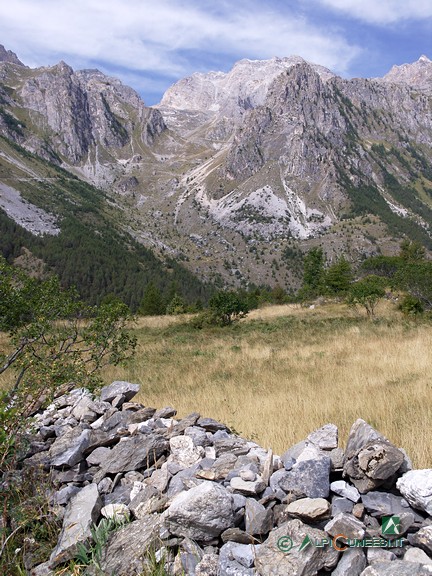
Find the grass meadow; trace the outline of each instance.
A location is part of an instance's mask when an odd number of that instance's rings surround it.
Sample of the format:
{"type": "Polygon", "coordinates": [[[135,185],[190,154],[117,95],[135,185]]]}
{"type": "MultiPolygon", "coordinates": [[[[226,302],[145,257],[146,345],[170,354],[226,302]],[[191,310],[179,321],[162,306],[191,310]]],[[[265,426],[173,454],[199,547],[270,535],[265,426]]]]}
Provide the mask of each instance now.
{"type": "MultiPolygon", "coordinates": [[[[137,355],[127,367],[107,367],[102,375],[106,382],[124,379],[141,384],[141,390],[137,399],[147,406],[161,407],[170,405],[176,408],[180,417],[195,411],[226,423],[236,432],[280,454],[290,446],[306,437],[312,430],[330,421],[338,426],[341,446],[345,444],[352,423],[358,418],[363,418],[408,453],[416,467],[432,467],[432,317],[405,318],[390,301],[380,304],[375,321],[368,320],[363,312],[354,310],[342,304],[328,304],[311,309],[293,305],[273,306],[252,311],[246,318],[229,327],[196,329],[192,327],[188,316],[141,317],[131,328],[138,338],[137,355]]],[[[10,385],[11,374],[7,370],[0,378],[0,388],[10,385]]],[[[7,337],[0,333],[0,350],[7,348],[7,337]]]]}
{"type": "Polygon", "coordinates": [[[303,439],[314,429],[330,421],[338,426],[341,446],[345,444],[352,422],[362,417],[396,444],[405,449],[416,467],[432,467],[432,322],[429,318],[407,319],[389,302],[381,303],[376,320],[369,321],[362,312],[357,312],[341,304],[332,304],[309,309],[291,305],[269,307],[254,311],[246,318],[230,327],[197,329],[190,326],[188,317],[140,318],[134,327],[139,342],[136,357],[127,368],[108,368],[103,375],[106,380],[124,379],[139,383],[141,388],[138,400],[149,407],[175,406],[180,417],[194,411],[224,422],[241,435],[281,453],[291,445],[303,439]]]}

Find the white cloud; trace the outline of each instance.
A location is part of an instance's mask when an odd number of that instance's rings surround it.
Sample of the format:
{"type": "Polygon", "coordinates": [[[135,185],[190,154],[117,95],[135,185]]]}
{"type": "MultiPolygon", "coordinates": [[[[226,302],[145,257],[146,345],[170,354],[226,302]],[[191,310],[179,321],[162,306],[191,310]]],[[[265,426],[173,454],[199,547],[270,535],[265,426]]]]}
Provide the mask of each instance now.
{"type": "Polygon", "coordinates": [[[432,19],[432,0],[315,0],[320,4],[332,8],[356,19],[372,24],[385,25],[398,23],[402,21],[432,19]]]}
{"type": "Polygon", "coordinates": [[[352,60],[361,50],[347,41],[336,31],[322,30],[305,19],[287,12],[269,8],[271,2],[263,4],[242,0],[217,2],[190,0],[130,0],[126,3],[121,0],[16,0],[0,3],[0,40],[6,48],[14,50],[27,65],[39,65],[53,63],[61,56],[69,63],[87,66],[100,61],[106,68],[110,66],[176,78],[192,72],[198,61],[205,70],[207,57],[232,62],[241,57],[264,58],[297,54],[313,62],[319,63],[341,73],[346,72],[352,60]]]}

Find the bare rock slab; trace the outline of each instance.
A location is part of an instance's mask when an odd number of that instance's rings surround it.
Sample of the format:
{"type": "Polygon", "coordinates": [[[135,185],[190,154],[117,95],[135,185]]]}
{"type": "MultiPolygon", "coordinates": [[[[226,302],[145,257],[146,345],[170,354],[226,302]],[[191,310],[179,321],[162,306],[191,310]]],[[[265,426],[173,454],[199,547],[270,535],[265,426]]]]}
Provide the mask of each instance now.
{"type": "Polygon", "coordinates": [[[158,458],[168,450],[168,443],[166,439],[161,436],[156,434],[148,435],[139,434],[124,440],[113,447],[101,464],[101,469],[108,474],[113,474],[151,467],[158,458]]]}
{"type": "Polygon", "coordinates": [[[290,503],[285,510],[291,515],[297,517],[302,520],[309,521],[314,521],[328,517],[330,512],[330,504],[327,499],[319,498],[303,498],[290,503]]]}
{"type": "Polygon", "coordinates": [[[66,510],[62,528],[56,548],[53,551],[50,558],[50,565],[52,568],[72,558],[76,552],[78,543],[85,542],[91,538],[91,529],[92,524],[96,523],[99,517],[102,504],[96,484],[89,484],[83,488],[71,499],[66,510]]]}
{"type": "Polygon", "coordinates": [[[209,481],[205,481],[185,492],[182,492],[176,496],[170,506],[164,514],[167,527],[171,533],[175,535],[186,536],[192,539],[205,542],[210,541],[214,538],[219,536],[223,531],[232,526],[234,522],[233,503],[232,497],[223,486],[209,481]]]}
{"type": "Polygon", "coordinates": [[[284,475],[279,482],[279,486],[284,492],[293,494],[298,498],[304,497],[315,498],[327,498],[329,494],[329,478],[331,466],[331,460],[327,457],[321,456],[316,459],[306,460],[299,462],[293,466],[293,468],[284,475]]]}
{"type": "Polygon", "coordinates": [[[100,398],[101,402],[112,402],[115,398],[119,396],[123,396],[125,401],[129,401],[138,393],[140,388],[139,384],[135,384],[124,381],[115,381],[108,386],[102,388],[100,398]]]}
{"type": "Polygon", "coordinates": [[[129,576],[144,573],[146,567],[145,558],[149,551],[154,550],[161,545],[159,533],[162,523],[162,519],[160,515],[149,515],[125,526],[111,535],[107,543],[101,563],[101,574],[108,576],[129,576]]]}

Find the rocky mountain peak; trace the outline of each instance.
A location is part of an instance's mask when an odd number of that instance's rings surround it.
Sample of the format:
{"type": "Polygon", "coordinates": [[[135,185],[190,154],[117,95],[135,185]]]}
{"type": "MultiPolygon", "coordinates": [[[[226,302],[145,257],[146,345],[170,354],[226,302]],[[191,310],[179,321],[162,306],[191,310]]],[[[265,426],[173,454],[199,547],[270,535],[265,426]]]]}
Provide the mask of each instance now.
{"type": "Polygon", "coordinates": [[[395,65],[383,78],[384,81],[393,83],[409,85],[410,87],[431,92],[432,92],[432,61],[427,56],[423,55],[415,62],[410,64],[395,65]]]}
{"type": "Polygon", "coordinates": [[[4,46],[0,44],[0,62],[6,62],[17,65],[21,66],[25,66],[24,65],[19,59],[15,53],[9,50],[6,50],[4,46]]]}
{"type": "Polygon", "coordinates": [[[231,117],[241,116],[245,111],[264,104],[270,86],[277,76],[296,65],[301,64],[308,64],[319,74],[324,82],[335,76],[331,71],[321,66],[309,63],[299,56],[292,56],[283,58],[274,57],[268,60],[253,60],[245,59],[238,61],[228,73],[221,72],[197,73],[176,83],[167,90],[162,99],[160,106],[183,110],[190,110],[214,113],[231,117]]]}

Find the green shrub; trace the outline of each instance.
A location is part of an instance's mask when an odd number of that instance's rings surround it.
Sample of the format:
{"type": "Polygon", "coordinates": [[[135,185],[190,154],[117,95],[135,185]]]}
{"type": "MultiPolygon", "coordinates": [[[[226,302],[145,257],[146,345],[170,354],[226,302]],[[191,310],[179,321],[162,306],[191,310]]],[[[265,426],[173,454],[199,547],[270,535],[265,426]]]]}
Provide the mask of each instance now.
{"type": "Polygon", "coordinates": [[[398,307],[404,314],[409,315],[416,315],[424,313],[424,306],[421,300],[414,296],[410,295],[406,295],[401,302],[398,307]]]}

